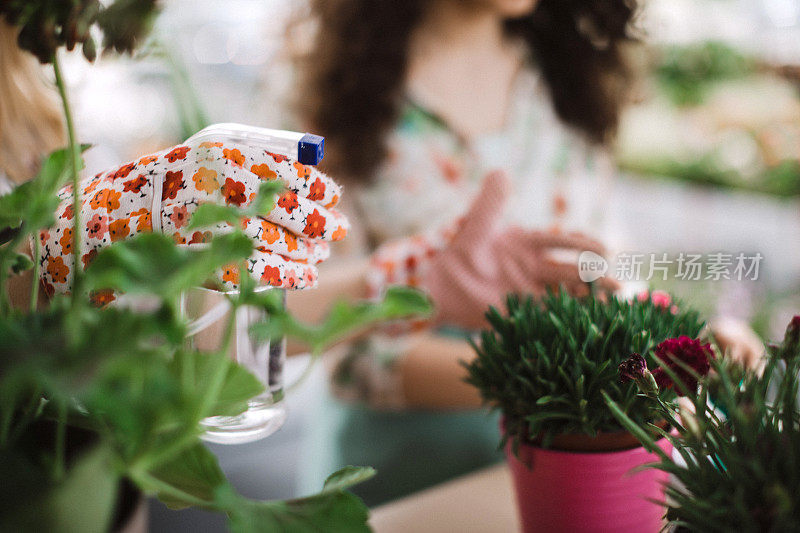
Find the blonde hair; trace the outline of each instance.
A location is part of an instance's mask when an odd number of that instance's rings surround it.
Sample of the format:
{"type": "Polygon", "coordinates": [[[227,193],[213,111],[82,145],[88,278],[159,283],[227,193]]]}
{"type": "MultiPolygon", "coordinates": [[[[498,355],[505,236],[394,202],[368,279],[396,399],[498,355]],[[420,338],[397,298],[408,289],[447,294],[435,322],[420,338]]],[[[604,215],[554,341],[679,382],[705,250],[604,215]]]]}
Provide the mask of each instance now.
{"type": "Polygon", "coordinates": [[[52,85],[45,79],[42,68],[32,54],[17,48],[17,30],[0,19],[0,98],[0,175],[4,174],[16,184],[32,178],[38,170],[42,156],[64,145],[64,128],[61,114],[52,85]]]}

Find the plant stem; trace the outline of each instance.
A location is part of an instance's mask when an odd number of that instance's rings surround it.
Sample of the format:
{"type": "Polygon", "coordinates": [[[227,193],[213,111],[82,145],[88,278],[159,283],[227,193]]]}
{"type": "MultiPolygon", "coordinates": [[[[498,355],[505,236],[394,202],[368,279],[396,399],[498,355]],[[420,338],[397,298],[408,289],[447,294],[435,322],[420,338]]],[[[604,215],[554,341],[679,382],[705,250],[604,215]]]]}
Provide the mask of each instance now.
{"type": "Polygon", "coordinates": [[[79,144],[77,143],[71,109],[57,53],[53,57],[53,63],[55,78],[62,104],[67,129],[70,153],[73,195],[73,253],[74,261],[72,273],[73,277],[72,297],[74,302],[78,301],[81,293],[83,272],[78,258],[81,250],[80,200],[80,179],[79,174],[81,153],[79,144]]]}
{"type": "Polygon", "coordinates": [[[40,243],[38,234],[34,234],[33,237],[34,244],[32,257],[33,261],[32,284],[31,291],[30,311],[35,312],[37,308],[39,287],[39,269],[40,265],[39,263],[40,243]]]}
{"type": "Polygon", "coordinates": [[[58,407],[57,405],[58,416],[56,430],[55,455],[54,468],[54,478],[59,481],[63,478],[65,471],[65,438],[67,418],[67,408],[66,403],[62,400],[58,400],[58,407]]]}
{"type": "Polygon", "coordinates": [[[131,479],[139,486],[149,487],[155,490],[158,494],[171,497],[177,500],[187,504],[208,509],[213,507],[213,503],[196,497],[169,484],[153,476],[146,472],[138,471],[130,471],[129,474],[131,479]]]}

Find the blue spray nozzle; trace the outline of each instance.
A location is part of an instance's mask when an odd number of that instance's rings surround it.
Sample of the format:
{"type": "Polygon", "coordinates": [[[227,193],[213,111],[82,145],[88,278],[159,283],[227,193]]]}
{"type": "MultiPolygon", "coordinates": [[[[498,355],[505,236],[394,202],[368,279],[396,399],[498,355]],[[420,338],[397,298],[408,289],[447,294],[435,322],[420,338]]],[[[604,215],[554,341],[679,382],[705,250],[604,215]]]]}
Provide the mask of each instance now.
{"type": "Polygon", "coordinates": [[[298,141],[298,154],[297,158],[300,163],[308,165],[316,165],[324,158],[324,137],[307,133],[298,141]]]}

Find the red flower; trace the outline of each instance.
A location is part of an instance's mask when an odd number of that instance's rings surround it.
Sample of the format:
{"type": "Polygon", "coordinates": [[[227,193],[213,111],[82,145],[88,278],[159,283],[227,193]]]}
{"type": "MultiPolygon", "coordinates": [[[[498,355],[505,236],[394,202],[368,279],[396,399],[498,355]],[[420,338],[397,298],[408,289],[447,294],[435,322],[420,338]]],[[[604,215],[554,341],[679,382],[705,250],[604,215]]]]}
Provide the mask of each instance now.
{"type": "Polygon", "coordinates": [[[210,231],[201,232],[196,230],[192,235],[191,240],[190,238],[189,244],[194,244],[211,242],[212,234],[210,231]]]}
{"type": "Polygon", "coordinates": [[[184,188],[183,179],[183,171],[167,171],[166,174],[162,192],[162,201],[168,199],[175,199],[179,191],[184,188]]]}
{"type": "Polygon", "coordinates": [[[280,269],[277,267],[267,265],[261,277],[261,281],[266,283],[272,286],[281,286],[281,280],[280,269]]]}
{"type": "Polygon", "coordinates": [[[71,204],[66,205],[66,206],[62,214],[62,217],[67,219],[68,220],[72,220],[73,216],[73,204],[69,203],[71,204]]]}
{"type": "Polygon", "coordinates": [[[180,146],[175,148],[165,155],[165,157],[170,163],[174,163],[175,161],[185,159],[187,154],[190,148],[185,146],[180,146]]]}
{"type": "Polygon", "coordinates": [[[87,225],[88,235],[91,238],[101,237],[108,229],[108,219],[106,216],[99,214],[95,214],[90,220],[87,225]]]}
{"type": "Polygon", "coordinates": [[[293,269],[288,269],[286,273],[286,288],[295,288],[299,282],[299,278],[293,269]]]}
{"type": "Polygon", "coordinates": [[[800,345],[800,315],[795,315],[790,322],[786,330],[784,340],[784,348],[791,350],[796,350],[800,345]]]}
{"type": "Polygon", "coordinates": [[[325,230],[326,218],[319,214],[318,210],[314,209],[312,213],[307,216],[306,225],[303,231],[304,234],[311,238],[321,238],[325,230]]]}
{"type": "Polygon", "coordinates": [[[265,153],[274,159],[273,160],[277,163],[279,163],[287,160],[288,159],[286,156],[269,152],[265,153]]]}
{"type": "Polygon", "coordinates": [[[109,289],[103,289],[105,290],[92,291],[89,297],[92,304],[97,307],[102,307],[115,300],[116,298],[113,290],[109,289]]]}
{"type": "Polygon", "coordinates": [[[88,267],[98,254],[97,250],[96,249],[92,249],[81,257],[84,267],[85,268],[89,268],[88,267]]]}
{"type": "Polygon", "coordinates": [[[187,206],[173,206],[173,212],[169,216],[170,220],[172,221],[176,229],[179,229],[187,224],[189,216],[187,206]]]}
{"type": "Polygon", "coordinates": [[[130,192],[139,193],[142,187],[148,183],[148,181],[144,174],[140,174],[137,178],[124,182],[123,185],[124,185],[123,192],[130,192]]]}
{"type": "Polygon", "coordinates": [[[325,192],[326,188],[324,184],[319,177],[315,181],[310,187],[310,193],[307,197],[308,199],[316,201],[321,201],[324,197],[325,192]]]}
{"type": "Polygon", "coordinates": [[[299,205],[296,193],[289,191],[281,196],[277,203],[277,205],[285,209],[286,212],[291,214],[293,210],[299,206],[299,205]]]}
{"type": "MultiPolygon", "coordinates": [[[[706,376],[710,369],[710,362],[715,356],[710,344],[702,344],[699,339],[693,339],[687,336],[680,337],[666,340],[659,344],[655,349],[655,357],[661,361],[666,367],[672,371],[689,392],[694,392],[697,387],[697,378],[681,366],[687,366],[700,376],[706,376]]],[[[652,372],[657,384],[661,388],[672,388],[676,385],[663,368],[659,367],[652,372]]],[[[681,395],[685,394],[680,385],[675,390],[681,395]]]]}
{"type": "Polygon", "coordinates": [[[126,178],[135,167],[135,163],[128,163],[117,170],[113,175],[113,179],[122,179],[126,178]]]}
{"type": "Polygon", "coordinates": [[[245,189],[244,183],[236,181],[231,178],[227,178],[222,188],[223,195],[226,199],[226,203],[230,204],[232,203],[241,206],[247,199],[244,193],[245,189]]]}

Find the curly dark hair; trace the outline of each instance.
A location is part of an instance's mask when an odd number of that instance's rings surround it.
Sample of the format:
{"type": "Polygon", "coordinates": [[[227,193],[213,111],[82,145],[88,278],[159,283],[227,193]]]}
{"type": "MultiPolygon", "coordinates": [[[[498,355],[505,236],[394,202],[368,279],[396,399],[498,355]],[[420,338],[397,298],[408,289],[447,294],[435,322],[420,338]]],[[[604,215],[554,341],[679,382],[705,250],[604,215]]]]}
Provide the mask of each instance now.
{"type": "MultiPolygon", "coordinates": [[[[325,137],[329,149],[325,164],[327,170],[355,180],[368,180],[386,155],[385,136],[398,119],[402,102],[411,38],[432,0],[310,0],[318,28],[312,48],[301,64],[298,93],[299,113],[314,130],[325,137]]],[[[614,135],[631,75],[622,50],[626,42],[633,41],[631,27],[636,11],[636,0],[540,0],[532,14],[505,21],[506,34],[522,39],[529,49],[531,58],[545,79],[557,114],[567,124],[573,126],[594,143],[605,143],[614,135]]]]}

